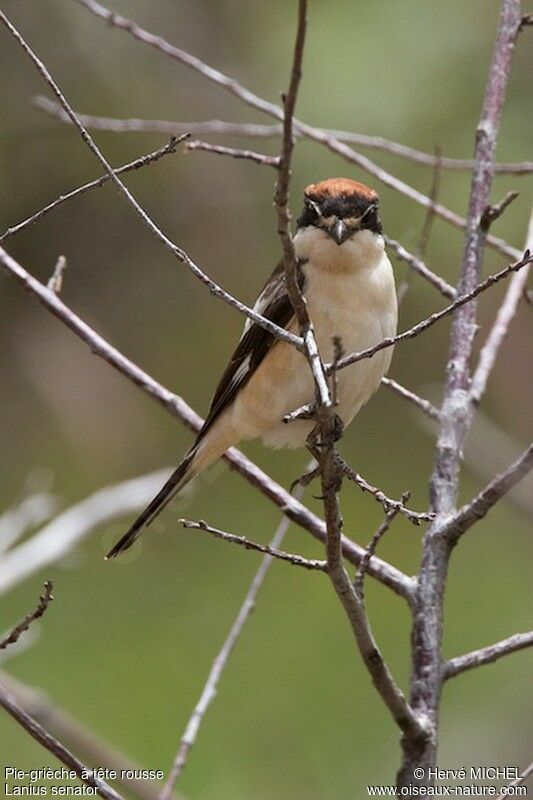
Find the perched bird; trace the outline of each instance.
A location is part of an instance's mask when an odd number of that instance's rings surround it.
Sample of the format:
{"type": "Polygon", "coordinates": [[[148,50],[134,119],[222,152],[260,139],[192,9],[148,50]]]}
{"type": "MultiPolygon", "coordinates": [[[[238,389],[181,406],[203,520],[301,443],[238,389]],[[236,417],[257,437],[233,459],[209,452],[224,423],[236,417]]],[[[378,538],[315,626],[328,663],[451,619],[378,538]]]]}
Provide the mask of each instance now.
{"type": "MultiPolygon", "coordinates": [[[[360,182],[338,177],[310,185],[304,192],[304,205],[293,241],[299,268],[298,280],[305,297],[322,359],[327,363],[334,359],[334,336],[339,338],[346,353],[366,349],[395,334],[397,329],[397,304],[393,270],[384,249],[377,193],[360,182]]],[[[107,556],[113,557],[131,546],[144,526],[148,525],[180,490],[232,446],[243,440],[259,438],[270,447],[304,447],[314,424],[312,420],[298,419],[287,424],[282,421],[283,416],[314,399],[314,386],[311,372],[304,356],[291,345],[276,338],[251,320],[247,320],[240,341],[216,389],[206,420],[193,445],[160,491],[107,556]]],[[[378,387],[390,364],[393,348],[387,348],[338,372],[337,380],[337,413],[346,426],[378,387]]],[[[266,283],[254,306],[255,311],[288,330],[297,333],[297,324],[287,293],[282,261],[266,283]]]]}

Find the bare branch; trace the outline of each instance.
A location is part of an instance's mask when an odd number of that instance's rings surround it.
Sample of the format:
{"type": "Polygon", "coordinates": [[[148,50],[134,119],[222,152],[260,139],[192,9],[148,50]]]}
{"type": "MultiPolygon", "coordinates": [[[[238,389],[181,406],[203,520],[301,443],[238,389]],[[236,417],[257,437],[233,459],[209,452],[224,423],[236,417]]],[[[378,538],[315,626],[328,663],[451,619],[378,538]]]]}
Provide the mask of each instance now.
{"type": "MultiPolygon", "coordinates": [[[[483,281],[479,283],[471,290],[461,295],[453,302],[439,311],[435,312],[425,319],[408,329],[393,337],[389,337],[372,347],[357,353],[353,353],[341,359],[336,369],[342,369],[363,359],[370,358],[376,353],[394,345],[398,342],[414,338],[422,333],[446,316],[450,315],[458,309],[472,302],[477,296],[503,279],[509,276],[512,272],[516,272],[530,264],[533,260],[533,255],[527,250],[522,258],[494,274],[489,276],[483,281]]],[[[328,365],[327,370],[332,369],[328,365]]]]}
{"type": "Polygon", "coordinates": [[[50,734],[34,719],[19,706],[15,699],[5,687],[0,682],[0,704],[12,718],[16,720],[29,734],[33,738],[64,764],[72,770],[73,774],[77,775],[83,784],[93,788],[105,800],[123,800],[122,796],[113,789],[104,781],[94,775],[92,769],[88,768],[61,743],[50,734]]]}
{"type": "Polygon", "coordinates": [[[300,335],[304,343],[304,350],[314,380],[317,397],[324,408],[329,408],[332,404],[323,363],[320,357],[314,331],[313,324],[308,315],[306,301],[300,288],[298,278],[298,263],[295,255],[290,228],[290,212],[288,206],[291,171],[291,158],[294,145],[293,130],[293,118],[301,75],[306,29],[307,0],[298,0],[298,22],[289,87],[287,94],[283,98],[283,126],[282,145],[274,201],[277,214],[277,231],[282,245],[286,287],[290,302],[297,319],[300,335]]]}
{"type": "Polygon", "coordinates": [[[492,225],[519,196],[519,192],[515,191],[509,191],[502,200],[495,204],[488,204],[485,208],[481,216],[480,223],[480,227],[482,231],[487,232],[492,225]]]}
{"type": "MultiPolygon", "coordinates": [[[[91,348],[91,352],[99,356],[138,387],[155,399],[167,410],[197,433],[203,423],[202,418],[192,410],[182,398],[165,388],[106,341],[57,297],[0,248],[0,266],[91,348]]],[[[294,522],[310,532],[314,537],[323,542],[326,538],[326,530],[324,522],[293,497],[283,488],[235,448],[230,448],[224,457],[230,465],[234,469],[280,509],[294,522]]],[[[367,572],[408,600],[412,597],[414,581],[391,565],[379,559],[373,559],[367,572]]],[[[364,555],[364,549],[344,536],[342,540],[343,553],[346,559],[357,566],[364,555]]],[[[0,592],[10,580],[10,573],[0,573],[0,592]]],[[[25,569],[25,561],[20,561],[18,569],[25,569]]]]}
{"type": "Polygon", "coordinates": [[[464,506],[441,528],[442,534],[448,537],[454,545],[461,535],[475,523],[484,517],[496,503],[520,481],[533,467],[533,442],[514,463],[507,468],[504,472],[493,479],[474,499],[464,506]]]}
{"type": "Polygon", "coordinates": [[[239,149],[213,144],[198,140],[188,142],[185,149],[188,151],[202,151],[214,154],[229,156],[238,159],[250,160],[260,165],[278,168],[280,164],[280,159],[276,156],[271,156],[246,149],[239,149]]]}
{"type": "MultiPolygon", "coordinates": [[[[375,554],[378,544],[389,529],[394,519],[399,512],[399,508],[393,508],[388,511],[385,517],[375,532],[366,548],[365,555],[360,564],[357,570],[354,582],[354,590],[362,602],[364,599],[364,579],[368,565],[371,559],[375,554]]],[[[406,503],[410,497],[406,492],[402,498],[402,502],[406,503]]]]}
{"type": "Polygon", "coordinates": [[[102,525],[109,523],[141,508],[151,499],[164,479],[168,476],[168,471],[164,470],[104,488],[64,511],[35,534],[10,552],[4,555],[0,563],[0,595],[50,564],[56,563],[85,538],[102,525]]]}
{"type": "Polygon", "coordinates": [[[317,443],[317,458],[319,462],[322,486],[322,495],[327,531],[326,550],[328,574],[349,621],[361,656],[374,685],[398,726],[404,733],[417,739],[425,736],[426,732],[422,721],[413,712],[401,690],[396,684],[373,635],[362,598],[358,595],[351,582],[342,561],[341,535],[343,523],[338,500],[338,494],[342,480],[342,473],[335,457],[335,432],[334,421],[326,416],[323,409],[319,409],[317,413],[320,439],[317,443]]]}
{"type": "Polygon", "coordinates": [[[53,585],[51,581],[44,582],[44,590],[35,609],[27,614],[22,621],[13,628],[10,633],[0,640],[0,651],[17,642],[21,635],[27,631],[33,622],[43,616],[52,600],[53,600],[52,589],[53,591],[53,585]]]}
{"type": "MultiPolygon", "coordinates": [[[[170,800],[171,793],[184,768],[191,749],[194,745],[201,725],[208,708],[216,696],[219,683],[230,656],[243,630],[244,626],[254,609],[258,595],[273,561],[272,554],[264,557],[254,577],[238,614],[221,649],[215,659],[200,697],[187,724],[177,753],[164,788],[161,794],[160,800],[170,800]]],[[[281,544],[290,524],[287,517],[283,517],[269,545],[270,550],[277,550],[281,544]]],[[[296,500],[302,497],[303,487],[296,487],[294,494],[296,500]]]]}
{"type": "MultiPolygon", "coordinates": [[[[465,242],[457,291],[460,307],[456,307],[452,322],[446,380],[434,469],[430,481],[430,503],[436,517],[424,535],[422,560],[415,596],[412,636],[412,667],[410,703],[416,713],[423,715],[433,732],[432,736],[421,745],[406,735],[402,741],[403,759],[397,778],[399,787],[428,785],[427,777],[417,778],[417,767],[425,777],[429,768],[435,766],[436,756],[438,717],[442,685],[442,664],[441,657],[444,598],[448,565],[453,546],[450,539],[441,535],[442,527],[454,511],[458,489],[461,452],[469,427],[471,406],[468,395],[472,346],[476,327],[476,305],[465,298],[477,296],[481,287],[479,283],[484,245],[489,240],[480,228],[481,217],[488,204],[494,169],[494,155],[512,57],[521,19],[520,0],[502,0],[495,43],[488,75],[483,106],[476,134],[475,163],[472,174],[465,242]]],[[[531,258],[528,252],[527,257],[516,263],[525,266],[531,258]]]]}
{"type": "Polygon", "coordinates": [[[444,664],[443,671],[443,679],[447,680],[471,669],[494,662],[505,656],[523,649],[533,646],[533,630],[525,633],[518,633],[511,636],[494,644],[451,659],[444,664]]]}
{"type": "MultiPolygon", "coordinates": [[[[200,136],[213,134],[227,136],[266,138],[276,138],[282,135],[282,126],[278,124],[234,123],[215,119],[203,121],[192,121],[188,122],[165,120],[135,119],[120,119],[76,113],[84,127],[96,130],[104,130],[118,133],[135,132],[155,132],[169,134],[185,132],[200,136]]],[[[340,141],[387,152],[432,168],[437,165],[437,156],[378,136],[372,136],[334,129],[319,129],[323,133],[340,141]]],[[[71,124],[70,120],[59,105],[43,96],[38,96],[33,99],[34,105],[40,110],[65,123],[71,124]]],[[[527,161],[495,164],[495,173],[522,175],[533,173],[533,162],[527,161]]],[[[439,157],[438,162],[443,169],[459,171],[470,171],[475,163],[469,159],[439,157]]],[[[295,131],[296,138],[301,138],[301,133],[295,131]]]]}
{"type": "MultiPolygon", "coordinates": [[[[507,333],[509,327],[515,315],[530,273],[530,264],[511,277],[504,300],[497,314],[494,324],[480,353],[478,363],[470,385],[470,398],[472,403],[478,405],[486,389],[488,379],[495,363],[498,353],[507,333]]],[[[533,211],[529,223],[525,247],[533,253],[533,211]]]]}
{"type": "MultiPolygon", "coordinates": [[[[500,793],[496,799],[497,800],[508,800],[509,797],[514,795],[511,790],[519,786],[523,783],[526,778],[533,772],[533,761],[528,766],[523,769],[519,777],[508,784],[505,790],[500,793]]],[[[528,16],[532,19],[528,24],[533,24],[533,14],[528,16]]],[[[517,797],[519,793],[515,793],[517,797]]]]}
{"type": "Polygon", "coordinates": [[[149,230],[179,262],[183,263],[210,291],[216,297],[223,300],[262,327],[274,336],[287,342],[301,350],[303,345],[300,339],[254,311],[218,286],[189,256],[186,252],[169,239],[142,208],[133,195],[117,175],[88,132],[79,121],[74,112],[45,65],[33,51],[17,29],[16,29],[0,9],[0,20],[11,34],[29,58],[40,75],[49,86],[74,124],[84,142],[106,170],[110,178],[149,230]]]}
{"type": "MultiPolygon", "coordinates": [[[[108,173],[75,189],[62,195],[35,213],[19,223],[8,228],[0,237],[1,242],[39,220],[45,215],[65,202],[86,192],[94,188],[100,187],[105,183],[111,179],[108,173]]],[[[189,134],[185,134],[177,138],[173,136],[166,145],[152,152],[122,166],[115,169],[115,174],[118,175],[141,168],[157,161],[164,156],[176,152],[177,145],[189,134]]]]}
{"type": "Polygon", "coordinates": [[[442,278],[430,270],[424,262],[418,257],[411,253],[398,242],[388,236],[384,236],[385,244],[394,251],[398,258],[406,263],[418,274],[424,278],[436,288],[445,296],[455,300],[457,294],[455,289],[442,278]]]}
{"type": "Polygon", "coordinates": [[[67,265],[67,261],[65,255],[60,255],[57,260],[53,273],[47,284],[47,288],[57,294],[58,294],[62,291],[64,275],[67,265]]]}
{"type": "MultiPolygon", "coordinates": [[[[408,401],[433,420],[437,421],[441,412],[428,400],[421,397],[395,380],[385,376],[381,380],[381,384],[388,388],[397,395],[408,401]]],[[[313,403],[304,405],[285,415],[282,420],[287,424],[297,419],[309,419],[313,417],[315,406],[313,403]]]]}
{"type": "Polygon", "coordinates": [[[338,454],[336,454],[336,463],[341,470],[344,476],[356,484],[363,492],[367,492],[373,495],[377,501],[381,504],[386,512],[393,509],[402,514],[411,522],[416,525],[420,525],[424,521],[428,521],[433,519],[433,514],[429,512],[415,512],[405,506],[404,500],[395,500],[385,495],[383,491],[376,486],[372,485],[362,476],[358,473],[338,454]]]}
{"type": "MultiPolygon", "coordinates": [[[[136,39],[162,52],[169,57],[193,69],[207,79],[221,86],[246,104],[281,121],[284,115],[283,110],[279,107],[258,97],[235,80],[206,64],[196,57],[179,48],[172,45],[162,37],[148,32],[129,19],[109,10],[95,0],[77,0],[77,2],[116,28],[126,31],[136,39]]],[[[426,208],[432,205],[431,199],[378,166],[369,159],[353,150],[348,145],[322,130],[315,128],[295,119],[294,124],[295,133],[322,144],[349,162],[355,164],[382,183],[426,208]]],[[[440,204],[435,204],[435,214],[454,226],[463,229],[466,225],[466,220],[440,204]]],[[[488,236],[487,241],[493,248],[510,258],[515,259],[519,256],[519,252],[504,241],[493,236],[488,236]]]]}
{"type": "Polygon", "coordinates": [[[182,518],[177,521],[183,525],[185,529],[191,529],[204,531],[212,534],[217,538],[230,543],[239,545],[245,548],[266,554],[274,558],[285,561],[295,566],[299,566],[309,570],[320,570],[324,571],[326,567],[326,562],[322,560],[309,559],[298,554],[293,554],[274,548],[269,545],[264,545],[250,540],[243,536],[233,534],[223,531],[208,524],[204,520],[194,521],[182,518]]]}
{"type": "MultiPolygon", "coordinates": [[[[483,106],[476,134],[475,163],[472,175],[465,245],[457,294],[462,299],[469,296],[473,298],[479,293],[479,278],[486,235],[481,228],[482,217],[488,204],[494,169],[494,157],[508,78],[510,73],[513,52],[519,28],[520,14],[520,0],[502,0],[499,26],[489,73],[483,106]]],[[[468,412],[469,365],[476,326],[476,304],[463,300],[461,310],[454,315],[450,344],[447,379],[441,415],[441,432],[437,446],[437,464],[432,480],[433,502],[438,513],[450,513],[457,491],[460,452],[471,421],[471,416],[468,412]]],[[[519,264],[525,267],[531,258],[525,258],[519,264]]]]}
{"type": "MultiPolygon", "coordinates": [[[[0,672],[0,681],[5,685],[20,707],[40,724],[46,724],[49,733],[62,740],[94,765],[102,766],[117,772],[117,781],[126,788],[132,790],[140,800],[159,800],[159,786],[144,779],[128,777],[127,772],[138,773],[142,770],[142,766],[132,760],[113,746],[97,737],[94,732],[52,702],[48,696],[40,689],[35,689],[24,684],[4,672],[0,672]]],[[[181,795],[175,800],[183,800],[181,795]]]]}
{"type": "Polygon", "coordinates": [[[428,400],[419,396],[411,390],[408,389],[391,378],[383,377],[381,382],[399,396],[402,397],[411,403],[429,417],[435,421],[438,421],[440,416],[440,411],[428,400]]]}

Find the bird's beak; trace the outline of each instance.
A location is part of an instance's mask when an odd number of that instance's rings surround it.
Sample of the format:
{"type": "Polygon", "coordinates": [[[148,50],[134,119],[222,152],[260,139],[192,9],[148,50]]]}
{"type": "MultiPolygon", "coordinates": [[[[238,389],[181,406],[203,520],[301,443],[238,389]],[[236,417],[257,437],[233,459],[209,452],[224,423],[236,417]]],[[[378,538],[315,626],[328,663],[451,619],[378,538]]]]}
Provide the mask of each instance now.
{"type": "Polygon", "coordinates": [[[350,237],[352,232],[342,220],[338,220],[328,231],[330,237],[334,240],[337,245],[341,245],[350,237]]]}

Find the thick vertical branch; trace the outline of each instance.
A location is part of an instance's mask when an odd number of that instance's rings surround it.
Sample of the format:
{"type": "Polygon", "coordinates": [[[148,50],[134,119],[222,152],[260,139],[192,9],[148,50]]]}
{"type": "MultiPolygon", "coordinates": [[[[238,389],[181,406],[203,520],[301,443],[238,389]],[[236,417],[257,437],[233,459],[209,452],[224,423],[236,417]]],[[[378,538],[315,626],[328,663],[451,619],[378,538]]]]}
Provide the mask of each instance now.
{"type": "MultiPolygon", "coordinates": [[[[436,516],[424,537],[422,563],[415,600],[412,639],[411,705],[416,713],[426,718],[433,734],[428,740],[414,740],[407,736],[403,737],[403,761],[398,777],[399,787],[429,784],[428,769],[435,765],[439,707],[443,674],[441,654],[444,593],[449,559],[453,544],[440,534],[444,521],[454,511],[458,487],[461,450],[471,422],[472,407],[469,401],[470,359],[476,327],[476,305],[474,301],[457,308],[453,317],[444,399],[441,414],[435,466],[430,485],[431,508],[436,516]],[[424,777],[418,779],[413,771],[421,767],[424,777]]],[[[465,245],[457,291],[459,297],[472,290],[479,280],[486,235],[481,224],[483,214],[488,204],[494,168],[494,158],[499,127],[514,47],[521,23],[521,0],[502,0],[497,35],[490,67],[483,106],[476,134],[475,163],[472,175],[465,245]]]]}

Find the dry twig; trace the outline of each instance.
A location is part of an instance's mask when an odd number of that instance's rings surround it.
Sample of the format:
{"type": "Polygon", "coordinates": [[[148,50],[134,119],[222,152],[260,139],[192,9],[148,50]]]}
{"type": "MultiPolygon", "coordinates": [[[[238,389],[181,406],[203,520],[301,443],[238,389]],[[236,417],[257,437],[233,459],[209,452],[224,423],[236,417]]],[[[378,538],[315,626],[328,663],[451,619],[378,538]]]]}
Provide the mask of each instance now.
{"type": "Polygon", "coordinates": [[[44,590],[35,609],[27,614],[5,637],[0,640],[0,651],[17,642],[21,635],[27,631],[33,622],[42,617],[53,599],[52,591],[54,586],[51,581],[44,582],[44,590]]]}
{"type": "Polygon", "coordinates": [[[533,442],[513,464],[508,467],[503,473],[495,477],[477,496],[464,506],[445,523],[441,527],[441,535],[447,537],[451,544],[455,544],[463,533],[485,516],[496,503],[520,481],[533,467],[533,442]]]}
{"type": "MultiPolygon", "coordinates": [[[[482,281],[469,291],[460,294],[455,301],[439,311],[434,313],[410,328],[393,337],[388,337],[376,345],[359,352],[350,354],[341,359],[336,368],[342,369],[363,359],[370,358],[376,353],[383,349],[390,347],[401,341],[414,338],[422,333],[446,316],[450,315],[458,309],[472,302],[477,296],[503,279],[529,265],[533,260],[533,254],[526,250],[522,258],[482,281]]],[[[331,371],[331,365],[326,368],[331,371]]]]}
{"type": "Polygon", "coordinates": [[[178,261],[182,263],[205,285],[214,296],[222,300],[255,322],[274,336],[293,345],[298,349],[302,349],[302,343],[299,338],[267,319],[233,297],[212,280],[190,257],[184,250],[169,239],[140,205],[130,191],[121,180],[86,129],[82,125],[44,63],[35,53],[20,33],[0,9],[0,20],[29,58],[42,78],[48,85],[57,98],[87,146],[105,169],[112,181],[150,231],[178,261]]]}
{"type": "Polygon", "coordinates": [[[16,720],[29,734],[33,738],[77,775],[84,785],[91,787],[105,800],[123,800],[122,796],[118,793],[103,780],[95,776],[92,770],[86,766],[58,740],[54,737],[24,710],[20,706],[8,690],[0,682],[0,704],[12,718],[16,720]]]}
{"type": "MultiPolygon", "coordinates": [[[[518,272],[511,279],[504,300],[497,313],[495,321],[480,353],[478,363],[470,385],[470,394],[471,402],[478,406],[485,391],[489,377],[494,365],[501,346],[507,334],[510,325],[516,313],[521,298],[525,289],[530,271],[530,264],[518,272]]],[[[525,248],[533,253],[533,212],[530,218],[526,240],[525,248]]]]}
{"type": "MultiPolygon", "coordinates": [[[[283,122],[284,115],[283,108],[262,99],[233,79],[187,52],[171,44],[162,37],[148,32],[131,20],[111,11],[95,0],[76,0],[82,5],[97,16],[105,20],[112,26],[125,31],[139,41],[158,50],[173,59],[194,70],[210,81],[215,83],[231,93],[246,104],[283,122]]],[[[435,214],[460,230],[466,226],[466,220],[440,204],[433,204],[430,198],[389,173],[330,134],[294,119],[293,123],[294,133],[322,144],[345,160],[356,165],[380,182],[426,208],[433,206],[435,214]]],[[[520,255],[517,250],[501,239],[489,235],[486,242],[496,250],[509,258],[515,259],[520,255]]]]}
{"type": "MultiPolygon", "coordinates": [[[[242,605],[223,645],[215,659],[199,699],[187,724],[165,786],[161,794],[160,800],[170,800],[171,793],[184,768],[191,749],[194,745],[200,728],[208,708],[214,699],[224,670],[247,621],[254,609],[258,595],[273,561],[272,554],[266,554],[263,559],[252,581],[242,605]]],[[[270,550],[277,550],[281,544],[290,524],[288,518],[283,517],[269,545],[270,550]]],[[[294,494],[296,499],[301,498],[303,491],[303,487],[296,487],[294,494]]]]}
{"type": "Polygon", "coordinates": [[[207,532],[226,542],[239,545],[247,549],[266,554],[276,559],[282,560],[295,566],[299,566],[309,570],[320,570],[324,571],[326,567],[326,561],[314,559],[309,559],[303,556],[286,552],[270,546],[255,542],[243,536],[237,535],[223,531],[208,524],[204,520],[194,521],[182,518],[178,520],[185,529],[202,531],[207,532]]]}
{"type": "MultiPolygon", "coordinates": [[[[196,432],[200,429],[203,419],[192,410],[182,398],[165,388],[110,344],[79,317],[58,297],[32,276],[0,247],[0,266],[82,340],[88,345],[93,353],[99,356],[129,380],[156,400],[167,410],[196,432]]],[[[294,522],[310,532],[317,539],[324,542],[326,537],[325,523],[298,501],[235,448],[231,448],[224,457],[232,467],[279,508],[294,522]]],[[[403,597],[409,600],[413,585],[413,580],[391,565],[374,558],[368,572],[403,597]]],[[[342,543],[344,557],[357,566],[364,554],[364,549],[344,536],[342,543]]],[[[11,580],[11,571],[1,575],[0,592],[11,580]]],[[[26,561],[22,559],[18,569],[26,569],[26,561]]]]}
{"type": "MultiPolygon", "coordinates": [[[[188,132],[193,136],[214,135],[261,138],[276,138],[282,135],[282,126],[278,124],[236,123],[216,119],[190,122],[147,119],[121,119],[77,113],[78,117],[86,128],[109,131],[118,133],[137,132],[154,132],[168,134],[188,132]]],[[[334,129],[318,129],[323,133],[342,142],[375,149],[405,158],[411,161],[433,168],[437,165],[437,156],[378,136],[372,136],[334,129]]],[[[58,104],[41,95],[32,99],[36,108],[65,123],[72,124],[58,104]]],[[[495,163],[495,172],[503,174],[525,175],[533,172],[533,162],[495,163]]],[[[470,171],[475,163],[469,159],[439,157],[438,162],[443,170],[470,171]]],[[[302,135],[297,129],[294,136],[301,139],[302,135]]]]}
{"type": "MultiPolygon", "coordinates": [[[[397,778],[399,789],[409,786],[426,786],[431,783],[428,773],[436,762],[438,716],[442,686],[442,669],[441,652],[444,596],[449,560],[453,546],[450,539],[441,535],[441,529],[454,511],[459,483],[459,463],[463,445],[469,426],[469,366],[475,329],[476,304],[464,299],[469,296],[475,297],[480,286],[479,281],[483,250],[487,238],[480,228],[481,217],[488,203],[494,168],[494,155],[512,57],[521,19],[520,0],[502,0],[498,26],[481,115],[476,134],[475,161],[472,176],[465,242],[457,293],[460,303],[453,316],[443,404],[441,409],[439,438],[437,444],[435,465],[430,483],[431,509],[437,514],[424,536],[422,561],[415,594],[412,638],[412,666],[410,703],[416,713],[425,717],[432,734],[425,740],[407,736],[402,739],[403,759],[397,778]]],[[[524,267],[529,259],[523,259],[524,267]]]]}
{"type": "Polygon", "coordinates": [[[533,646],[533,631],[515,634],[492,645],[468,653],[464,655],[452,658],[445,662],[443,669],[443,679],[447,680],[471,669],[494,662],[507,655],[529,647],[533,646]]]}
{"type": "MultiPolygon", "coordinates": [[[[8,228],[0,237],[0,243],[42,218],[46,214],[54,210],[65,202],[94,188],[98,188],[111,179],[108,173],[100,177],[62,195],[19,223],[8,228]]],[[[114,170],[117,176],[143,167],[156,162],[165,155],[175,153],[177,146],[189,134],[184,134],[178,138],[173,136],[167,144],[159,149],[134,160],[114,170]]]]}

